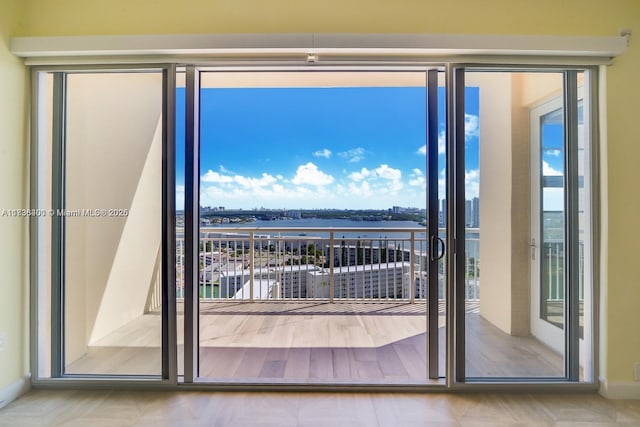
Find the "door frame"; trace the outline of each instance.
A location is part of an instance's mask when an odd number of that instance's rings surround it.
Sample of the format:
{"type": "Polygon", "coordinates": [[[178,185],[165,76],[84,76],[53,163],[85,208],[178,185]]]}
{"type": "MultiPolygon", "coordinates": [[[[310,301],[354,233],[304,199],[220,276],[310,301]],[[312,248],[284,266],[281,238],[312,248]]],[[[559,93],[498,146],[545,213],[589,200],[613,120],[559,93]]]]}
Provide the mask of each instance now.
{"type": "Polygon", "coordinates": [[[530,168],[531,174],[530,178],[531,190],[531,235],[530,239],[531,259],[530,312],[530,325],[532,335],[553,348],[557,352],[563,354],[565,345],[564,330],[541,318],[541,251],[541,192],[542,188],[541,183],[540,157],[541,141],[540,122],[543,116],[552,112],[563,109],[562,95],[560,94],[533,107],[530,111],[530,168]]]}
{"type": "MultiPolygon", "coordinates": [[[[352,73],[365,73],[369,71],[393,72],[425,72],[426,108],[427,114],[425,118],[427,154],[425,163],[427,180],[427,208],[432,222],[428,223],[427,232],[429,256],[428,292],[429,300],[425,317],[427,324],[427,374],[424,387],[440,387],[444,384],[430,384],[429,380],[439,380],[439,352],[444,351],[439,344],[438,319],[438,265],[440,258],[446,255],[447,244],[438,236],[438,136],[438,74],[444,71],[443,66],[436,63],[418,67],[414,66],[357,67],[339,66],[306,68],[294,67],[240,67],[231,69],[223,68],[200,67],[196,65],[185,65],[186,82],[185,111],[185,215],[184,219],[185,241],[184,275],[185,281],[184,316],[184,369],[183,384],[201,384],[230,385],[226,380],[210,382],[199,377],[199,262],[198,246],[200,226],[199,215],[200,171],[200,119],[199,106],[201,73],[222,71],[243,72],[331,72],[340,71],[352,73]]],[[[267,383],[256,381],[255,385],[263,385],[267,386],[280,383],[267,383]]],[[[357,382],[352,385],[359,387],[368,384],[357,382]]]]}

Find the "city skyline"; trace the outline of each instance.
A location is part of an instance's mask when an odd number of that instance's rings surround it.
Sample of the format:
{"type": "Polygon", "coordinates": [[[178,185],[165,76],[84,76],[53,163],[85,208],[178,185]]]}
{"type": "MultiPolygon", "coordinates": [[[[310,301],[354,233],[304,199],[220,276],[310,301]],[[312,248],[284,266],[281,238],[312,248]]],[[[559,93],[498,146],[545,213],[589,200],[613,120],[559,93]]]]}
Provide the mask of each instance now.
{"type": "MultiPolygon", "coordinates": [[[[422,87],[337,87],[333,88],[263,88],[203,89],[201,95],[201,205],[241,208],[294,209],[385,209],[391,205],[424,207],[426,200],[426,89],[422,87]]],[[[478,120],[479,88],[466,89],[465,133],[467,146],[467,194],[470,199],[478,194],[478,145],[479,133],[478,120]]],[[[184,197],[184,179],[181,172],[184,162],[184,90],[177,89],[177,207],[182,208],[184,197]]],[[[441,87],[438,92],[439,140],[439,192],[444,198],[444,91],[441,87]]]]}

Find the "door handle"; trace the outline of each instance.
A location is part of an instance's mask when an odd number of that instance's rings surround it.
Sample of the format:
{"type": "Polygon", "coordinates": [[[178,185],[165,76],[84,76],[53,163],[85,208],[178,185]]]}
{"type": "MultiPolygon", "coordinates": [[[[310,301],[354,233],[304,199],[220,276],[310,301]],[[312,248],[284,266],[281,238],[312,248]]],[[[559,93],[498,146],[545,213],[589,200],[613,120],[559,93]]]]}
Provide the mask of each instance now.
{"type": "Polygon", "coordinates": [[[531,244],[529,245],[531,249],[531,256],[532,260],[535,260],[536,258],[536,249],[537,247],[535,239],[531,239],[531,244]]]}
{"type": "Polygon", "coordinates": [[[437,236],[432,236],[431,238],[430,251],[430,255],[431,261],[435,261],[440,259],[444,256],[445,252],[445,245],[444,240],[437,236]],[[437,254],[437,248],[439,242],[441,251],[437,254]]]}

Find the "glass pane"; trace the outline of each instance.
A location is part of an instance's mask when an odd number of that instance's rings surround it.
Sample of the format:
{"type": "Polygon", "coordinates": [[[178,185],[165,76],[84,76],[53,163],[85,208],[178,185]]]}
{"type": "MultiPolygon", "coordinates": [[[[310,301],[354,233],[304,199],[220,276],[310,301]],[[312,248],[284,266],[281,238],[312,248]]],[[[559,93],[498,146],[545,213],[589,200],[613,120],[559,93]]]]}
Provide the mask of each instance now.
{"type": "Polygon", "coordinates": [[[185,88],[186,84],[186,73],[181,70],[176,73],[176,127],[175,125],[176,151],[175,155],[176,163],[176,244],[175,254],[176,258],[176,289],[177,343],[178,375],[184,375],[184,258],[185,254],[184,233],[184,211],[185,189],[185,108],[184,110],[186,94],[185,88]]]}
{"type": "Polygon", "coordinates": [[[426,196],[426,172],[425,73],[284,72],[276,73],[211,73],[203,73],[201,97],[201,211],[200,376],[211,379],[257,379],[266,381],[371,382],[426,382],[426,305],[424,288],[427,251],[424,228],[426,196]]]}
{"type": "Polygon", "coordinates": [[[539,120],[540,136],[540,162],[538,168],[542,171],[541,184],[541,191],[540,270],[540,318],[559,328],[564,328],[565,250],[564,175],[565,161],[563,108],[557,108],[550,112],[542,115],[539,120]]]}
{"type": "Polygon", "coordinates": [[[547,321],[563,322],[562,295],[556,295],[552,305],[547,295],[562,289],[563,253],[563,154],[562,73],[536,72],[472,72],[466,72],[465,109],[465,212],[466,372],[468,378],[529,378],[562,377],[564,373],[564,332],[547,321]],[[547,309],[546,320],[541,319],[541,308],[547,309]]]}
{"type": "MultiPolygon", "coordinates": [[[[445,78],[444,73],[439,73],[438,90],[438,193],[439,204],[438,225],[438,236],[446,243],[447,222],[446,195],[447,158],[446,153],[446,97],[445,78]]],[[[447,363],[446,358],[446,329],[447,325],[446,320],[447,311],[446,274],[447,269],[446,256],[443,256],[438,263],[438,295],[439,305],[438,309],[439,359],[438,365],[440,378],[444,378],[446,374],[447,363]]]]}
{"type": "Polygon", "coordinates": [[[158,72],[138,72],[134,73],[88,73],[68,75],[67,88],[65,190],[64,277],[64,336],[65,374],[160,375],[162,354],[161,316],[162,144],[162,74],[158,72]]]}

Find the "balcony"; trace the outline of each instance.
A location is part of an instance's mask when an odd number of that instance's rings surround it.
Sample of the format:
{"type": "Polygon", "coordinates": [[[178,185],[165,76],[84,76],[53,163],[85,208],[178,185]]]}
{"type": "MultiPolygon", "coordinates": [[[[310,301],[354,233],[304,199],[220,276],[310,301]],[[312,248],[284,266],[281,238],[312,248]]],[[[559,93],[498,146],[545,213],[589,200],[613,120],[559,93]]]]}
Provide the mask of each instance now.
{"type": "MultiPolygon", "coordinates": [[[[351,382],[421,384],[427,383],[427,244],[424,229],[392,229],[358,228],[338,229],[216,228],[201,229],[199,269],[199,313],[200,377],[231,382],[261,381],[274,382],[351,382]]],[[[531,336],[511,336],[482,316],[479,230],[469,229],[466,241],[465,307],[466,311],[467,376],[514,376],[557,377],[563,373],[563,356],[531,336]]],[[[160,359],[159,286],[156,280],[144,315],[115,331],[89,348],[87,355],[67,367],[69,373],[93,371],[99,365],[101,373],[120,374],[132,372],[154,373],[160,359]]],[[[176,251],[179,367],[183,353],[184,241],[179,230],[176,251]]],[[[444,377],[446,309],[444,286],[445,265],[439,262],[438,306],[439,363],[440,375],[444,377]]],[[[559,297],[554,293],[561,277],[550,280],[549,296],[559,297]]],[[[546,251],[551,256],[558,256],[558,248],[546,251]]]]}
{"type": "MultiPolygon", "coordinates": [[[[426,378],[427,340],[427,243],[424,229],[386,229],[364,228],[334,229],[264,229],[213,228],[202,230],[200,245],[200,373],[204,377],[243,381],[251,378],[314,381],[343,381],[357,380],[424,383],[426,378]]],[[[466,272],[465,285],[468,346],[468,376],[514,376],[521,372],[537,376],[558,376],[562,374],[562,357],[532,337],[511,337],[480,316],[480,277],[479,230],[469,228],[466,241],[466,272]],[[495,349],[501,349],[505,353],[496,356],[495,349]]],[[[445,325],[444,260],[439,265],[438,297],[439,301],[438,325],[440,348],[445,349],[445,325]]],[[[179,300],[184,294],[182,278],[183,241],[179,239],[177,245],[177,289],[179,300]]],[[[440,371],[444,376],[444,351],[440,351],[440,371]]]]}

